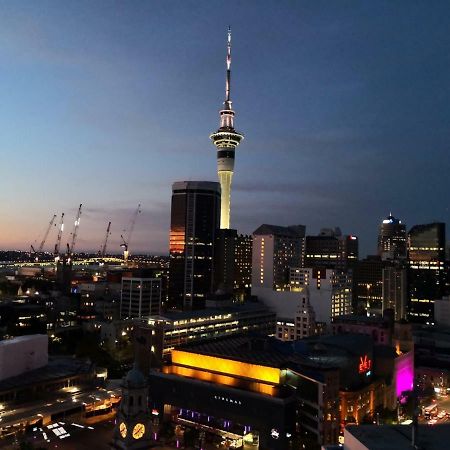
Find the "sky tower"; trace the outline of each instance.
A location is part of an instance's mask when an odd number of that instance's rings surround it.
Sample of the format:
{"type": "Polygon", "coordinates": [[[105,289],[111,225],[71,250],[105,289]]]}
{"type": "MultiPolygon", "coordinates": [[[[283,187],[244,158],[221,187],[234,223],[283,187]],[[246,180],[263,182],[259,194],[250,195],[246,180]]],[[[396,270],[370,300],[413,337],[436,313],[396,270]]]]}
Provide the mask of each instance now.
{"type": "Polygon", "coordinates": [[[220,112],[220,128],[210,136],[217,149],[217,164],[218,176],[221,188],[221,208],[220,229],[230,229],[230,208],[231,186],[234,167],[235,150],[244,136],[234,129],[234,112],[232,108],[232,102],[230,98],[231,64],[231,29],[228,27],[227,53],[226,62],[227,71],[226,72],[226,83],[224,107],[220,112]]]}

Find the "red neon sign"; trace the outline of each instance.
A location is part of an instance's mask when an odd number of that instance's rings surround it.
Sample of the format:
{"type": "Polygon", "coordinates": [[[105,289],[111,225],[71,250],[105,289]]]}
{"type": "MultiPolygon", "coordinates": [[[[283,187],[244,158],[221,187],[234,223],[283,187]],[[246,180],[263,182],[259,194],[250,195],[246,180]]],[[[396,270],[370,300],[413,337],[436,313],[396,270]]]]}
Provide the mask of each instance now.
{"type": "Polygon", "coordinates": [[[372,361],[371,361],[366,354],[363,358],[361,355],[360,359],[359,368],[359,373],[365,373],[371,370],[372,361]]]}

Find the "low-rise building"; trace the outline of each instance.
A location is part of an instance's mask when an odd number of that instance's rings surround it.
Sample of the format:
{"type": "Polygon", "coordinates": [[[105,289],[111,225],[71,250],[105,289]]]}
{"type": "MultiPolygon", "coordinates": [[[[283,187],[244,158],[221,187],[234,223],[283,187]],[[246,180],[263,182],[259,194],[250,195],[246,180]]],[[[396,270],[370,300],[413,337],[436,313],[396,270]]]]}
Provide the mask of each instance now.
{"type": "Polygon", "coordinates": [[[259,436],[260,449],[288,449],[293,436],[311,440],[320,445],[337,443],[339,434],[347,422],[359,423],[368,417],[373,417],[377,407],[396,409],[397,392],[412,389],[413,354],[398,355],[392,347],[375,345],[371,336],[359,335],[316,336],[293,342],[281,342],[275,339],[236,335],[183,345],[172,351],[170,359],[163,364],[162,371],[150,371],[151,399],[155,409],[164,413],[166,419],[187,426],[192,426],[225,436],[238,442],[250,439],[249,434],[259,436]]]}

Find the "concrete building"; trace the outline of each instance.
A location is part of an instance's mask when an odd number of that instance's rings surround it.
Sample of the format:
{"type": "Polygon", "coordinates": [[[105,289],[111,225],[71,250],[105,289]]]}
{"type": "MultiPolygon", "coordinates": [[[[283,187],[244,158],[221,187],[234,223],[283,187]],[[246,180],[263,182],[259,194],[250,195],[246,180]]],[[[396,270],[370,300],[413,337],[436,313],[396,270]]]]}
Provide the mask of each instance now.
{"type": "Polygon", "coordinates": [[[375,344],[386,345],[392,345],[393,329],[393,323],[380,317],[373,317],[349,315],[344,315],[346,316],[334,317],[331,329],[333,335],[342,334],[362,334],[371,336],[373,339],[375,344]]]}
{"type": "Polygon", "coordinates": [[[307,297],[309,306],[314,313],[314,320],[317,332],[324,332],[330,324],[333,317],[351,312],[352,297],[351,280],[350,276],[341,272],[337,273],[331,269],[312,269],[293,267],[289,268],[289,290],[278,291],[268,288],[251,287],[253,294],[257,296],[259,300],[276,313],[282,327],[290,327],[290,334],[297,334],[287,323],[295,324],[298,313],[303,301],[307,297]]]}
{"type": "Polygon", "coordinates": [[[407,268],[398,265],[382,268],[382,314],[384,315],[386,310],[392,310],[394,313],[394,317],[396,321],[406,319],[407,311],[407,300],[408,296],[407,277],[407,268]]]}
{"type": "Polygon", "coordinates": [[[251,235],[246,235],[240,234],[236,237],[235,252],[235,283],[234,287],[236,296],[241,300],[250,296],[251,292],[252,274],[252,252],[253,240],[251,235]]]}
{"type": "MultiPolygon", "coordinates": [[[[314,335],[316,332],[316,327],[315,314],[314,310],[311,306],[307,295],[301,295],[298,308],[294,320],[288,319],[278,318],[277,323],[275,337],[283,341],[292,341],[305,338],[314,335]]],[[[306,290],[304,294],[308,294],[306,290]]]]}
{"type": "Polygon", "coordinates": [[[161,279],[157,278],[144,278],[122,277],[122,285],[120,305],[120,319],[147,318],[153,315],[159,315],[161,308],[161,279]]]}
{"type": "Polygon", "coordinates": [[[229,29],[228,33],[227,52],[226,65],[227,69],[226,76],[226,83],[224,107],[220,112],[220,128],[209,136],[217,149],[217,168],[222,194],[221,198],[220,229],[226,229],[230,228],[231,187],[234,170],[235,150],[244,136],[234,129],[234,117],[235,113],[232,107],[232,103],[230,95],[231,87],[231,33],[229,29]]]}
{"type": "Polygon", "coordinates": [[[238,334],[255,333],[262,335],[274,335],[276,318],[275,314],[262,304],[257,302],[246,302],[242,304],[235,304],[225,307],[210,307],[200,310],[178,312],[174,311],[165,312],[161,315],[156,315],[144,320],[140,319],[121,320],[110,322],[96,322],[93,329],[99,332],[101,341],[112,350],[121,336],[131,336],[140,355],[139,366],[147,374],[149,367],[159,367],[163,359],[169,355],[172,349],[189,342],[197,342],[207,339],[238,334]]]}
{"type": "Polygon", "coordinates": [[[290,267],[301,267],[305,230],[305,226],[299,225],[286,227],[263,224],[253,233],[252,268],[252,295],[253,289],[266,288],[276,291],[280,291],[289,290],[289,271],[290,267]]]}
{"type": "Polygon", "coordinates": [[[19,336],[12,339],[0,341],[0,381],[46,366],[48,363],[48,335],[33,335],[19,336]]]}
{"type": "Polygon", "coordinates": [[[224,294],[232,295],[234,289],[236,268],[236,251],[237,231],[233,229],[222,229],[217,230],[215,246],[214,267],[214,292],[218,292],[224,294]]]}
{"type": "Polygon", "coordinates": [[[358,237],[351,235],[342,235],[341,231],[338,227],[334,229],[322,229],[318,236],[306,236],[305,241],[304,267],[324,269],[336,269],[346,271],[358,258],[358,237]]]}
{"type": "Polygon", "coordinates": [[[206,296],[213,291],[214,283],[214,269],[216,234],[219,226],[220,214],[220,186],[218,182],[195,181],[175,182],[172,187],[172,195],[170,241],[170,267],[168,304],[169,308],[186,309],[186,310],[204,308],[206,296]]]}
{"type": "Polygon", "coordinates": [[[374,345],[371,336],[355,335],[323,336],[308,338],[294,342],[283,342],[273,339],[237,335],[183,346],[173,351],[171,360],[164,364],[162,371],[151,371],[150,378],[152,407],[164,413],[164,419],[189,427],[207,430],[230,440],[230,446],[238,446],[257,435],[261,449],[274,450],[290,448],[294,439],[321,445],[337,443],[340,430],[349,422],[358,422],[373,417],[378,407],[394,410],[397,403],[397,391],[405,391],[404,386],[412,387],[413,365],[412,354],[398,355],[392,348],[374,345]]]}

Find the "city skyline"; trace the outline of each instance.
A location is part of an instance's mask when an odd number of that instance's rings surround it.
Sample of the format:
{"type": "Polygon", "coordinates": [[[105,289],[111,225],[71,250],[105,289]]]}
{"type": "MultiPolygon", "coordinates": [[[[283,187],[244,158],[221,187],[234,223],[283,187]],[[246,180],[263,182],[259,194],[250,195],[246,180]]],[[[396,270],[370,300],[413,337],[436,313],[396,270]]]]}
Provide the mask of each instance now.
{"type": "Polygon", "coordinates": [[[223,100],[224,38],[228,25],[233,29],[233,98],[246,139],[237,159],[232,198],[232,226],[242,233],[251,233],[264,222],[280,225],[305,224],[307,234],[315,234],[323,227],[340,226],[343,232],[359,235],[362,255],[376,252],[377,227],[390,211],[411,229],[412,225],[437,221],[449,222],[450,214],[446,201],[449,182],[445,172],[450,96],[447,86],[450,42],[444,18],[450,11],[450,5],[438,2],[433,9],[399,2],[396,6],[383,1],[375,5],[347,2],[344,7],[317,2],[302,2],[292,7],[269,1],[265,10],[231,1],[238,12],[230,23],[224,7],[214,7],[205,2],[168,8],[161,4],[106,7],[104,2],[59,6],[25,2],[19,7],[13,4],[1,5],[0,91],[3,99],[1,146],[6,157],[2,163],[1,200],[4,208],[0,221],[1,249],[26,248],[41,238],[52,215],[66,212],[65,243],[79,203],[84,203],[77,250],[99,250],[108,222],[112,221],[108,252],[120,254],[120,234],[126,229],[138,202],[142,205],[130,251],[167,254],[170,217],[170,192],[173,181],[190,180],[217,181],[216,160],[208,134],[217,127],[217,115],[223,100]],[[213,14],[224,18],[218,22],[208,20],[213,14]]]}

